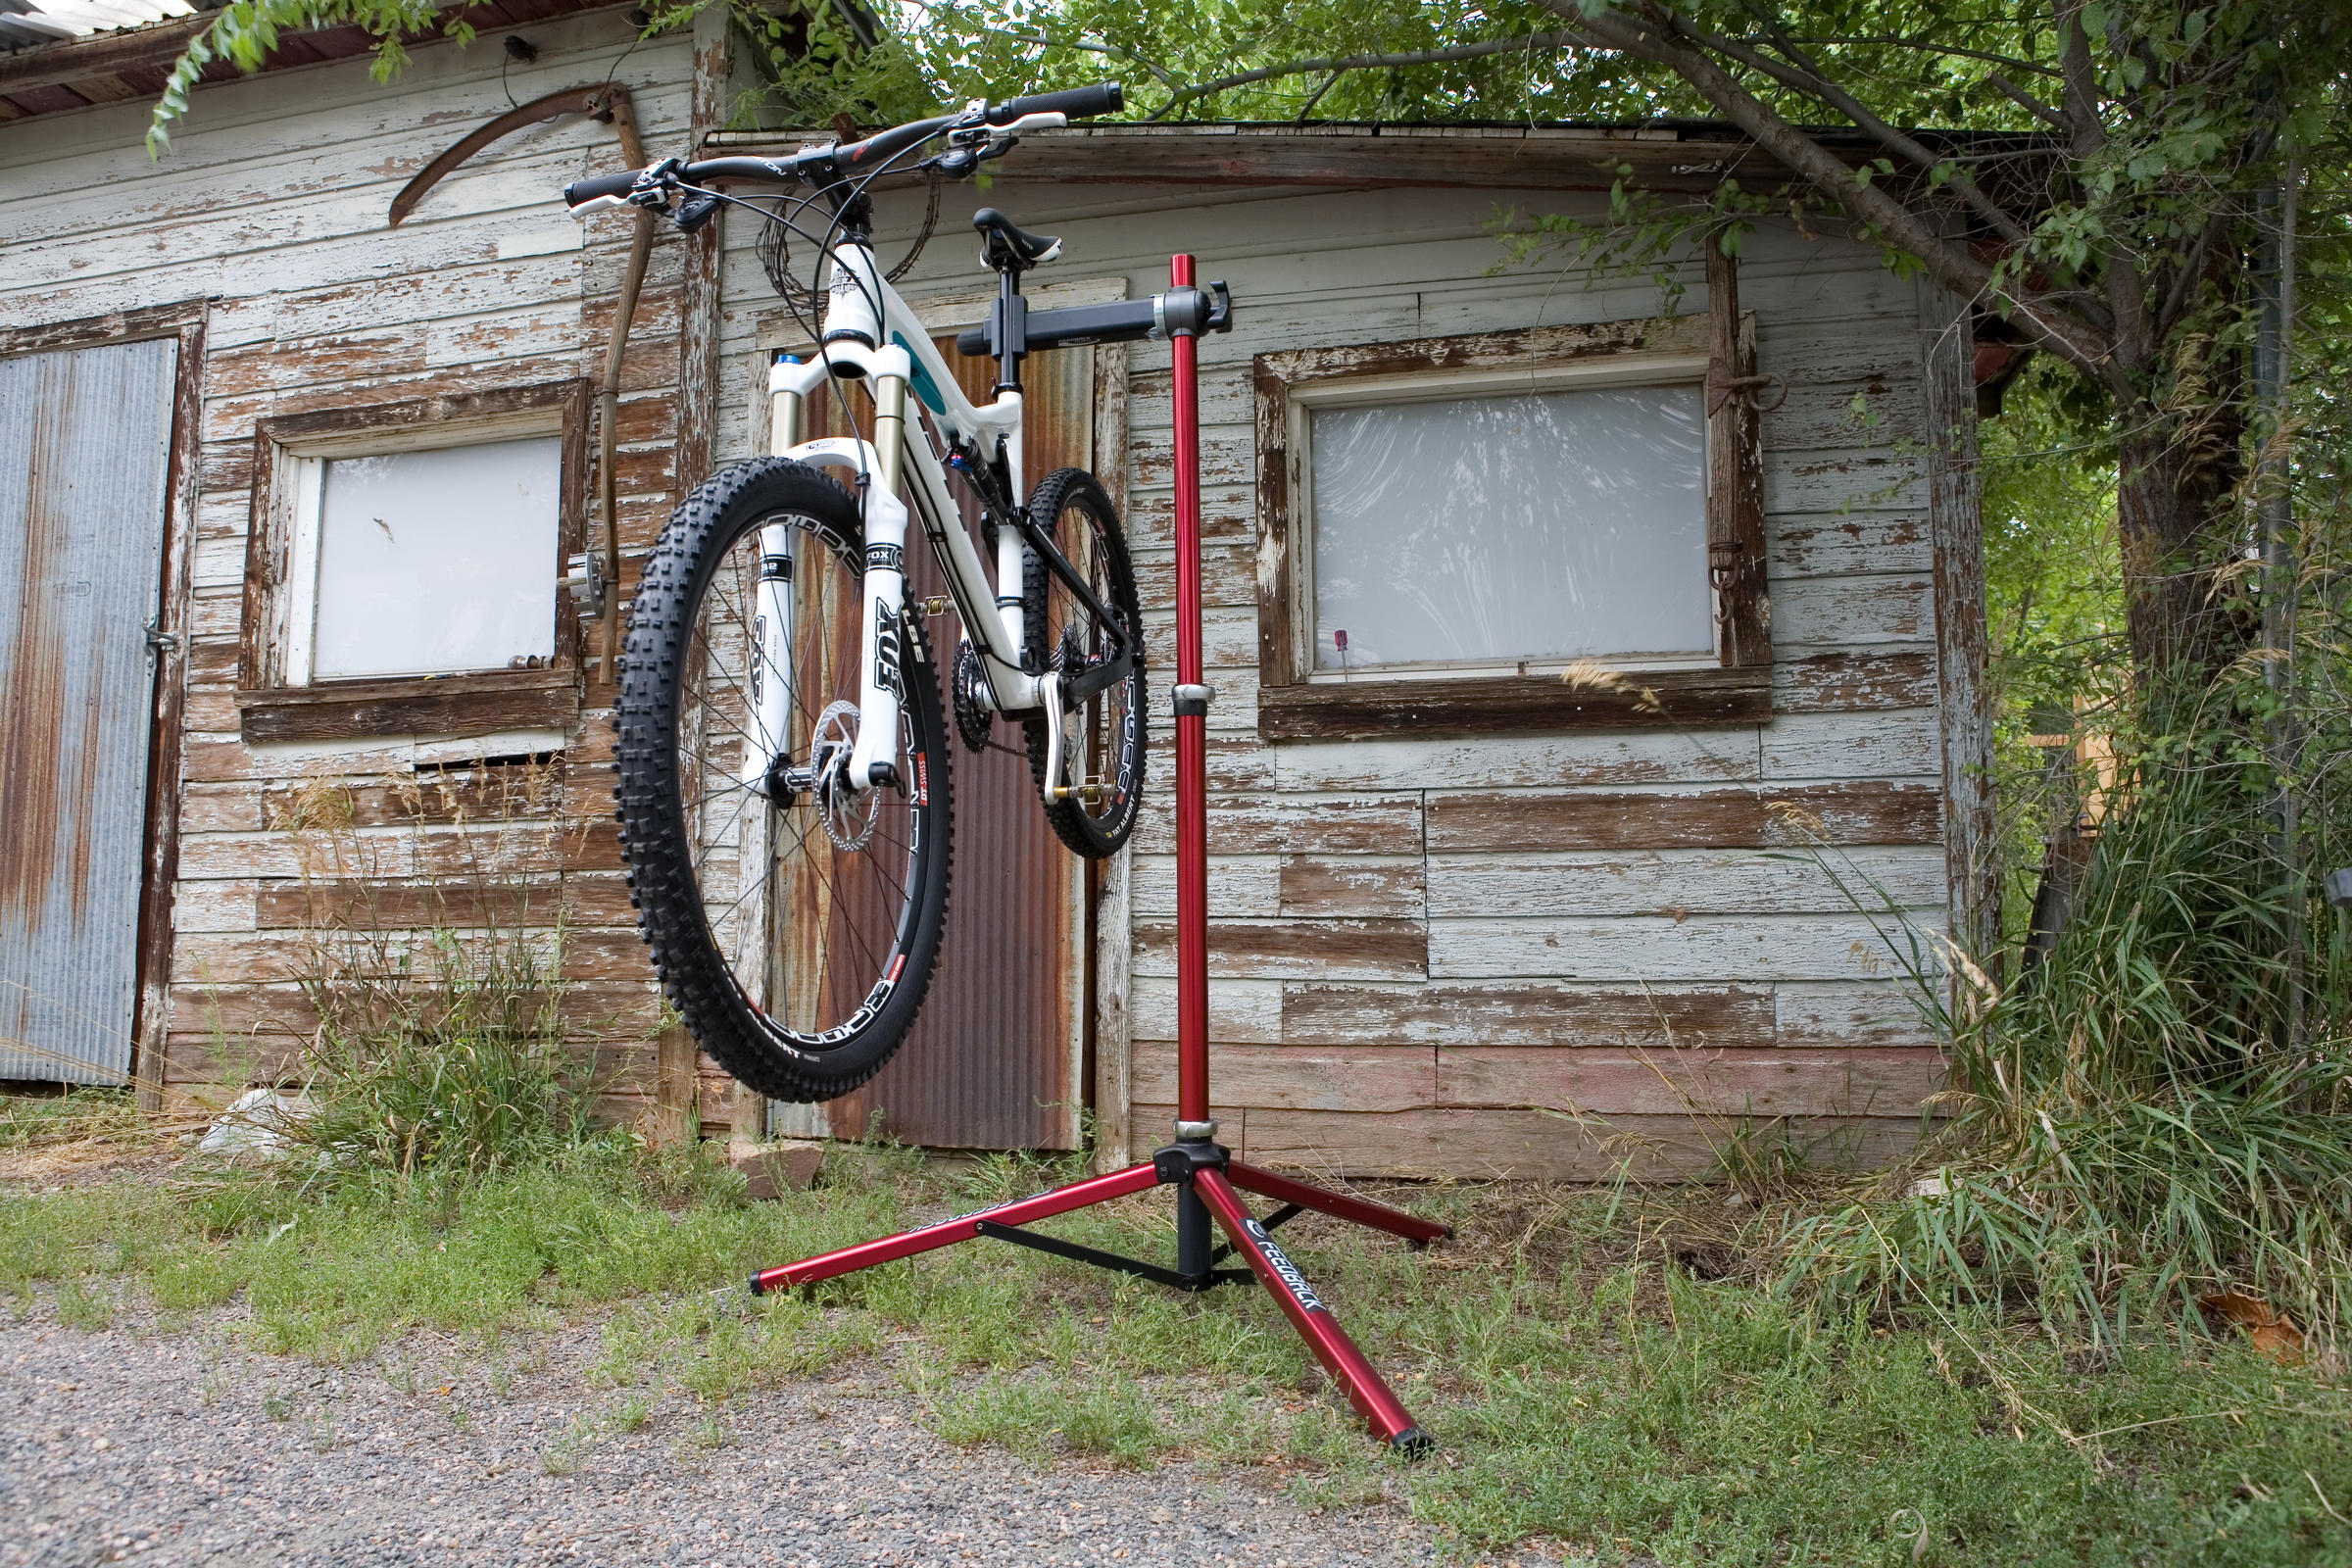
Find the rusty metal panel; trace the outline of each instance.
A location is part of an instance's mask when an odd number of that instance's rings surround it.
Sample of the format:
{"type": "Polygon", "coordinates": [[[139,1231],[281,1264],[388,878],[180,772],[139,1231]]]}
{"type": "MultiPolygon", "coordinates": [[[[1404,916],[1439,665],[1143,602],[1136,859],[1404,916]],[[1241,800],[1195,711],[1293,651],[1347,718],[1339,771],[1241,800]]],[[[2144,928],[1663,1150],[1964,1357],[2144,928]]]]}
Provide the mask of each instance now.
{"type": "MultiPolygon", "coordinates": [[[[834,1136],[858,1138],[876,1125],[891,1138],[927,1147],[973,1149],[1073,1149],[1079,1144],[1085,986],[1081,869],[1045,821],[1026,757],[995,748],[974,755],[953,740],[955,809],[953,887],[941,957],[916,1025],[891,1063],[864,1089],[826,1104],[827,1122],[834,1136]]],[[[1025,469],[1031,485],[1055,467],[1092,461],[1093,349],[1038,355],[1025,368],[1025,469]]],[[[994,368],[991,362],[961,359],[948,337],[940,344],[967,396],[989,400],[994,368]]],[[[909,592],[916,597],[945,593],[928,551],[908,551],[909,592]]],[[[954,619],[929,620],[935,664],[944,683],[955,654],[954,619]]],[[[999,746],[1019,749],[1020,730],[1001,721],[994,730],[999,746]]]]}
{"type": "Polygon", "coordinates": [[[154,662],[145,633],[158,609],[177,341],[169,338],[0,360],[0,1078],[120,1084],[129,1069],[154,662]]]}

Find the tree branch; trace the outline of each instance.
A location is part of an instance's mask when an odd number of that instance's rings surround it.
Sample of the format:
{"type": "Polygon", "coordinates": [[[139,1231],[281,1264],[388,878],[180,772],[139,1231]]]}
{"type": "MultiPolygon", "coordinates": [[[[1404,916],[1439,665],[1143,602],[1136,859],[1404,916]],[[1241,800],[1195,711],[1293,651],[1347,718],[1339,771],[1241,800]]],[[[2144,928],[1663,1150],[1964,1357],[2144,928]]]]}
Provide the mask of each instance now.
{"type": "Polygon", "coordinates": [[[1795,40],[1807,46],[1834,45],[1865,45],[1897,48],[1973,59],[2022,72],[2055,76],[2059,74],[2054,68],[1994,53],[1971,49],[1938,40],[1926,42],[1896,37],[1875,36],[1832,36],[1795,40]]]}
{"type": "Polygon", "coordinates": [[[1890,125],[1827,77],[1818,65],[1777,26],[1766,23],[1771,39],[1791,64],[1786,67],[1741,42],[1703,31],[1677,13],[1668,13],[1680,32],[1706,47],[1747,65],[1791,88],[1820,100],[1904,159],[1929,172],[1949,167],[1947,183],[2004,238],[2018,245],[2029,242],[2028,231],[1955,165],[1890,125]]]}
{"type": "Polygon", "coordinates": [[[1290,75],[1372,69],[1389,69],[1479,58],[1501,54],[1579,46],[1583,40],[1573,32],[1545,32],[1505,40],[1493,40],[1420,51],[1302,60],[1242,73],[1177,89],[1167,102],[1148,120],[1157,122],[1185,104],[1232,88],[1290,75]]]}
{"type": "Polygon", "coordinates": [[[2060,133],[2067,133],[2070,129],[2069,122],[2061,112],[2018,87],[1999,72],[1987,73],[1985,80],[2022,108],[2060,133]]]}
{"type": "Polygon", "coordinates": [[[1314,91],[1297,116],[1295,123],[1303,124],[1309,116],[1322,99],[1341,78],[1344,73],[1335,69],[1314,91]]]}
{"type": "Polygon", "coordinates": [[[1672,36],[1656,13],[1643,18],[1609,10],[1586,17],[1576,0],[1542,0],[1546,7],[1575,24],[1583,41],[1663,66],[1682,77],[1727,119],[1740,125],[1767,152],[1850,215],[1919,260],[1937,282],[1966,299],[1993,291],[2009,301],[2039,345],[2127,396],[2134,392],[2115,358],[2113,343],[2093,325],[2011,286],[1995,286],[1992,269],[1933,230],[1918,214],[1865,178],[1751,94],[1701,50],[1672,36]]]}
{"type": "MultiPolygon", "coordinates": [[[[2069,123],[2070,151],[2079,163],[2089,163],[2107,148],[2109,138],[2100,115],[2100,96],[2082,20],[2083,0],[2058,0],[2056,14],[2060,42],[2060,62],[2065,85],[2064,110],[2069,123]]],[[[2146,298],[2149,291],[2144,276],[2129,262],[2122,242],[2111,235],[2100,248],[2101,267],[2118,351],[2134,363],[2144,362],[2153,347],[2146,298]]]]}

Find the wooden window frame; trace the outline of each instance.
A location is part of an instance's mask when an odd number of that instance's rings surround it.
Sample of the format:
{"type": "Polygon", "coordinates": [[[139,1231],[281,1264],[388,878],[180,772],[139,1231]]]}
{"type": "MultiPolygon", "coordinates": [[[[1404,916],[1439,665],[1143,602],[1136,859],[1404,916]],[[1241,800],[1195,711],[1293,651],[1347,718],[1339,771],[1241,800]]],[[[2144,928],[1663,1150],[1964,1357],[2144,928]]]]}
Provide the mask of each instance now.
{"type": "Polygon", "coordinates": [[[1265,354],[1254,357],[1260,736],[1270,741],[1426,738],[1599,728],[1750,725],[1772,718],[1772,654],[1765,571],[1760,432],[1752,317],[1740,312],[1735,263],[1709,249],[1706,314],[1265,354]],[[1705,518],[1717,642],[1715,663],[1648,668],[1624,664],[1622,685],[1567,685],[1556,674],[1357,676],[1345,681],[1310,681],[1311,655],[1298,634],[1313,623],[1306,593],[1312,540],[1293,534],[1306,467],[1300,394],[1405,377],[1559,372],[1613,362],[1630,370],[1648,363],[1667,380],[1702,380],[1707,414],[1705,518]]]}
{"type": "Polygon", "coordinates": [[[307,460],[433,448],[539,434],[562,436],[558,553],[548,569],[560,579],[566,560],[585,548],[589,381],[579,378],[488,391],[345,408],[264,419],[257,424],[237,702],[246,741],[311,741],[428,735],[460,737],[524,729],[570,729],[579,714],[582,626],[569,594],[558,591],[553,657],[546,667],[424,676],[366,677],[288,685],[282,625],[290,601],[296,505],[291,474],[307,460]]]}

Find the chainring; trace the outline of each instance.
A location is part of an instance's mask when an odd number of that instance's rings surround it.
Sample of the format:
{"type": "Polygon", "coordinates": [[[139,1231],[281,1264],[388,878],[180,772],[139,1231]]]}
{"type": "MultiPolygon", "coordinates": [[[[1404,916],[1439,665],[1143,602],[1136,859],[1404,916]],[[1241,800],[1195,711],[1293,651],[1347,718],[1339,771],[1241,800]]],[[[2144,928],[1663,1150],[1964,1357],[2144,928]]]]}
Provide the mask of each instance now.
{"type": "Polygon", "coordinates": [[[953,666],[952,703],[958,736],[966,750],[977,754],[987,747],[991,738],[994,714],[979,655],[966,639],[959,644],[953,666]]]}

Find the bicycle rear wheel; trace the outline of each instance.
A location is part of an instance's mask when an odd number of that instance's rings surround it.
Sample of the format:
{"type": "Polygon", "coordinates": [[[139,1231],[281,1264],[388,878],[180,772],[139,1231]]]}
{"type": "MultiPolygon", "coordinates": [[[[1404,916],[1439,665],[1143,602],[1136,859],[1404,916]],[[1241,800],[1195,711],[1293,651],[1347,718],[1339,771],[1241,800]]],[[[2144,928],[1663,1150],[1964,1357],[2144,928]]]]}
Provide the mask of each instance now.
{"type": "Polygon", "coordinates": [[[1125,673],[1065,715],[1038,713],[1023,718],[1025,746],[1048,819],[1067,848],[1086,858],[1107,858],[1124,845],[1136,825],[1141,803],[1147,740],[1146,682],[1138,587],[1114,507],[1100,481],[1082,468],[1058,468],[1039,482],[1029,502],[1030,516],[1053,540],[1115,623],[1101,616],[1031,549],[1024,556],[1024,627],[1033,668],[1056,670],[1068,681],[1100,668],[1111,656],[1121,631],[1130,639],[1135,659],[1125,673]],[[1047,777],[1054,722],[1062,725],[1059,779],[1047,777]]]}
{"type": "Polygon", "coordinates": [[[857,739],[863,627],[863,544],[856,499],[820,471],[793,461],[765,458],[734,466],[697,488],[676,511],[657,546],[630,612],[618,711],[617,797],[633,901],[662,985],[702,1047],[751,1089],[793,1102],[830,1099],[858,1088],[882,1067],[911,1028],[937,959],[949,893],[952,794],[942,703],[917,616],[903,617],[899,784],[857,794],[839,783],[823,759],[857,739]],[[789,695],[785,757],[763,778],[746,778],[756,693],[767,679],[785,679],[789,695]],[[790,670],[775,670],[758,653],[758,587],[763,570],[788,574],[790,670]],[[762,544],[768,528],[789,543],[779,562],[762,544]]]}

